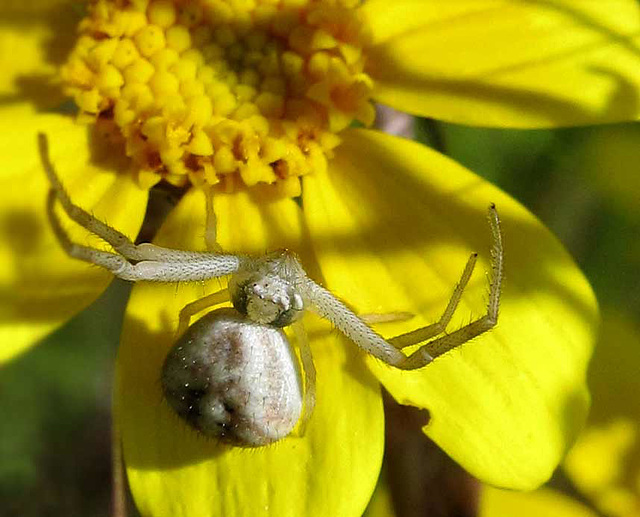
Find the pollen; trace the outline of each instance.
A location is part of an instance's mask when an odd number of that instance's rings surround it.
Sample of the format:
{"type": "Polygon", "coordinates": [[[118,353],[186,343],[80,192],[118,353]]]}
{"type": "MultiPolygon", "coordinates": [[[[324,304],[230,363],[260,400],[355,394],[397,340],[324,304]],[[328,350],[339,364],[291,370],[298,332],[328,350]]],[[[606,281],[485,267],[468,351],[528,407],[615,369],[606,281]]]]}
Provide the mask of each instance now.
{"type": "Polygon", "coordinates": [[[87,17],[80,24],[78,41],[61,73],[68,94],[74,98],[82,119],[107,125],[124,139],[125,148],[147,186],[163,179],[177,185],[214,186],[225,191],[271,183],[285,196],[300,195],[300,176],[324,169],[340,139],[338,133],[356,121],[367,126],[373,122],[374,110],[370,100],[372,82],[363,70],[367,33],[358,11],[359,0],[96,0],[90,4],[87,17]]]}

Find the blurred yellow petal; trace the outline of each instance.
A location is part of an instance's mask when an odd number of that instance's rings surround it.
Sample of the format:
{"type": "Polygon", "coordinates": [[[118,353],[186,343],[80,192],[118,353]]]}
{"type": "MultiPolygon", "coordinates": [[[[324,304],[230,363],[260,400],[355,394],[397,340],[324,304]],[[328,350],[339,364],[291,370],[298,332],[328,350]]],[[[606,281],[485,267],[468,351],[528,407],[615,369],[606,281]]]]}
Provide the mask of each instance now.
{"type": "Polygon", "coordinates": [[[505,127],[549,127],[635,120],[640,113],[640,102],[637,91],[640,86],[640,5],[634,0],[552,0],[543,2],[520,0],[458,0],[454,2],[403,0],[395,2],[390,13],[386,0],[371,0],[362,9],[372,26],[374,46],[368,50],[367,70],[374,80],[374,96],[378,101],[411,113],[464,124],[505,127]]]}
{"type": "Polygon", "coordinates": [[[0,58],[2,73],[0,77],[0,106],[12,103],[29,102],[42,109],[54,107],[65,99],[56,78],[58,67],[63,63],[77,36],[75,29],[83,9],[82,4],[71,0],[4,0],[0,5],[0,58]]]}
{"type": "Polygon", "coordinates": [[[556,491],[545,488],[532,492],[527,493],[502,490],[489,487],[485,487],[481,497],[479,517],[504,517],[508,516],[529,517],[597,517],[596,513],[580,503],[556,491]]]}
{"type": "MultiPolygon", "coordinates": [[[[2,209],[0,224],[0,311],[0,362],[9,359],[53,330],[93,301],[104,289],[113,277],[109,273],[68,257],[61,248],[50,230],[45,211],[48,184],[37,149],[36,134],[40,130],[49,135],[53,163],[73,201],[132,237],[137,234],[145,211],[147,193],[139,189],[126,174],[114,173],[113,162],[100,161],[102,142],[84,127],[76,124],[69,118],[58,115],[30,115],[25,108],[0,109],[0,153],[4,159],[0,173],[0,194],[2,209]]],[[[87,233],[69,223],[72,237],[82,244],[100,245],[99,240],[89,238],[87,233]]]]}
{"type": "Polygon", "coordinates": [[[589,383],[593,396],[593,404],[587,427],[567,457],[564,464],[565,471],[577,488],[594,502],[604,514],[620,517],[628,517],[640,514],[640,411],[638,366],[640,362],[640,328],[632,313],[615,308],[603,311],[603,322],[600,341],[593,358],[593,366],[589,372],[589,383]]]}
{"type": "MultiPolygon", "coordinates": [[[[280,517],[361,515],[374,488],[382,460],[383,438],[383,414],[378,384],[353,349],[339,340],[328,325],[310,317],[306,319],[317,369],[317,404],[304,436],[292,436],[269,446],[256,449],[243,449],[221,445],[196,433],[179,420],[162,399],[159,377],[164,358],[174,338],[179,310],[187,303],[222,287],[227,282],[214,280],[205,284],[138,284],[134,288],[128,309],[117,368],[118,378],[116,413],[122,432],[125,461],[134,498],[143,516],[195,517],[276,515],[280,517]]],[[[219,241],[223,248],[240,252],[259,252],[284,246],[301,251],[301,231],[299,207],[290,199],[269,203],[254,201],[245,193],[215,196],[219,241]]],[[[185,197],[162,228],[158,241],[165,245],[194,249],[203,243],[205,214],[203,193],[195,191],[185,197]]]]}
{"type": "Polygon", "coordinates": [[[431,323],[440,316],[472,250],[480,253],[479,264],[449,329],[458,328],[485,312],[490,237],[485,215],[488,204],[495,201],[503,223],[506,265],[501,316],[496,329],[416,372],[402,372],[372,360],[371,367],[398,402],[428,409],[432,418],[424,431],[469,472],[486,482],[515,489],[531,489],[548,478],[583,424],[589,402],[584,378],[598,320],[596,303],[589,285],[561,245],[538,220],[507,195],[449,159],[416,143],[372,131],[352,130],[346,133],[327,174],[305,177],[303,205],[314,246],[327,286],[362,313],[407,311],[416,315],[410,322],[381,325],[377,329],[387,337],[431,323]]]}
{"type": "Polygon", "coordinates": [[[396,517],[397,514],[394,510],[392,496],[388,484],[384,478],[384,476],[381,476],[365,512],[362,517],[396,517]]]}

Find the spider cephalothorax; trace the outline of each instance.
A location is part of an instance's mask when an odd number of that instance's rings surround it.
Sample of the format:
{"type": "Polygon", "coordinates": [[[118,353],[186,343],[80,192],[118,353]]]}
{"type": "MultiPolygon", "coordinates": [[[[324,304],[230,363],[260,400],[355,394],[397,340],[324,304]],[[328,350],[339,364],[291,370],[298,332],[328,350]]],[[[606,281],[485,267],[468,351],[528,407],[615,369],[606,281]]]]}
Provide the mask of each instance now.
{"type": "Polygon", "coordinates": [[[304,307],[304,303],[299,290],[300,284],[300,279],[306,276],[295,255],[287,250],[280,250],[260,257],[246,257],[241,261],[239,269],[230,279],[228,287],[233,305],[237,311],[246,316],[253,321],[280,327],[288,326],[302,315],[304,307]]]}

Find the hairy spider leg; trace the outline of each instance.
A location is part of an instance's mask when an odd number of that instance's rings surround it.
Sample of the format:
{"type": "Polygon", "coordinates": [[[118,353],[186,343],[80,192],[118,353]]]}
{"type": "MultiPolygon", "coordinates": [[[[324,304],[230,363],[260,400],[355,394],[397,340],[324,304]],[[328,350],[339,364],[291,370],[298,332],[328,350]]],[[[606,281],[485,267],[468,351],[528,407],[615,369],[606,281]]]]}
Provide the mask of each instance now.
{"type": "MultiPolygon", "coordinates": [[[[424,345],[430,355],[437,357],[490,330],[496,326],[498,320],[500,300],[503,278],[504,258],[501,225],[494,203],[489,208],[488,215],[493,241],[491,252],[491,273],[489,281],[489,300],[487,306],[487,311],[485,315],[453,332],[436,339],[424,345]]],[[[408,346],[411,344],[408,339],[403,346],[408,346]]],[[[412,344],[418,344],[418,340],[412,344]]]]}
{"type": "Polygon", "coordinates": [[[421,328],[395,337],[388,340],[395,347],[401,349],[430,339],[444,332],[447,326],[456,310],[465,289],[472,275],[477,259],[477,253],[473,253],[468,260],[462,275],[460,279],[456,285],[445,310],[437,322],[421,328]]]}
{"type": "Polygon", "coordinates": [[[415,317],[413,313],[402,311],[395,311],[397,312],[377,313],[358,314],[359,318],[368,325],[371,325],[387,323],[391,323],[407,321],[415,317]]]}
{"type": "Polygon", "coordinates": [[[489,301],[485,315],[452,333],[430,341],[407,357],[398,349],[415,344],[438,334],[438,328],[450,320],[474,268],[476,256],[471,256],[451,299],[439,322],[387,341],[372,329],[342,302],[330,292],[309,278],[305,278],[302,283],[305,295],[312,309],[330,321],[359,347],[388,364],[400,369],[411,370],[426,366],[435,358],[488,331],[497,324],[501,289],[503,276],[503,248],[500,221],[494,204],[489,207],[488,217],[493,241],[491,253],[492,257],[489,301]]]}
{"type": "Polygon", "coordinates": [[[214,194],[212,186],[209,186],[204,189],[206,200],[206,216],[205,237],[205,241],[207,249],[210,252],[222,253],[222,247],[217,241],[217,219],[214,208],[214,194]]]}
{"type": "Polygon", "coordinates": [[[39,148],[43,165],[52,187],[48,200],[48,212],[54,232],[65,250],[71,256],[105,268],[120,278],[131,281],[147,280],[164,282],[197,281],[224,276],[236,272],[240,266],[241,257],[234,255],[177,250],[157,246],[147,243],[136,245],[125,235],[90,214],[73,203],[62,185],[50,161],[46,135],[39,133],[38,138],[39,148]],[[117,253],[106,252],[79,245],[72,242],[62,227],[53,209],[53,203],[57,199],[70,219],[110,244],[117,253]]]}
{"type": "Polygon", "coordinates": [[[124,271],[129,264],[124,257],[115,253],[108,252],[77,244],[72,242],[60,223],[56,215],[54,210],[57,197],[55,191],[50,190],[47,199],[47,211],[51,226],[59,242],[67,254],[72,257],[97,265],[111,272],[116,275],[120,272],[124,271]]]}

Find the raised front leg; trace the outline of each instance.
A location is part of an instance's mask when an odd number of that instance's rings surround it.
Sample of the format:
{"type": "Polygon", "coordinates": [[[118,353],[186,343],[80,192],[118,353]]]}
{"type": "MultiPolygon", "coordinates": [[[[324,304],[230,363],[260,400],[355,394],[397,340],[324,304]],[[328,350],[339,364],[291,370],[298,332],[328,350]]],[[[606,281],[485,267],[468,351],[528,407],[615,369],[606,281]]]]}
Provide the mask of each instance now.
{"type": "Polygon", "coordinates": [[[499,218],[493,203],[489,208],[488,216],[493,240],[491,253],[492,261],[489,301],[486,315],[449,334],[428,342],[408,357],[398,349],[421,343],[443,332],[455,311],[475,266],[476,254],[471,256],[440,320],[433,324],[394,338],[387,341],[369,327],[350,309],[330,292],[309,279],[305,279],[304,288],[306,297],[314,310],[330,321],[359,347],[390,365],[402,369],[410,370],[423,367],[439,356],[493,328],[497,324],[503,273],[503,245],[499,218]]]}

